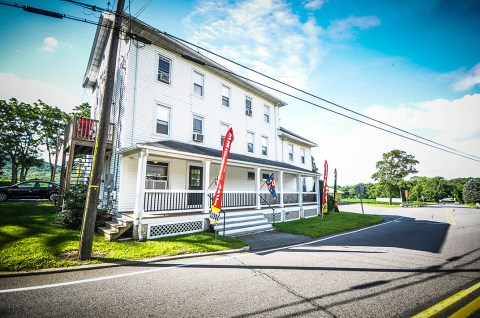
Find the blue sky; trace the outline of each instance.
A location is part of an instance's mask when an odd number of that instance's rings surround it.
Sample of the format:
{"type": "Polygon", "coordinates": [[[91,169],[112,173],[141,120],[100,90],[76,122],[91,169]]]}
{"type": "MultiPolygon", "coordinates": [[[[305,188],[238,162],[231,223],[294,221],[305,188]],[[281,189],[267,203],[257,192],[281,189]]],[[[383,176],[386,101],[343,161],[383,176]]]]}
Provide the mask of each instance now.
{"type": "MultiPolygon", "coordinates": [[[[134,15],[146,4],[149,5],[137,16],[154,27],[191,41],[326,99],[470,154],[480,156],[480,40],[480,2],[474,0],[452,1],[441,0],[365,1],[343,0],[268,1],[264,0],[232,1],[214,0],[200,1],[133,0],[126,11],[134,15]]],[[[96,26],[69,20],[59,20],[29,13],[17,8],[0,6],[0,89],[0,99],[14,97],[27,103],[39,99],[66,110],[91,98],[91,93],[81,87],[96,26]]],[[[281,110],[282,125],[318,143],[314,155],[320,167],[326,158],[330,167],[338,169],[341,184],[369,181],[381,154],[397,148],[415,155],[420,162],[419,175],[453,177],[480,176],[480,163],[458,157],[381,132],[287,97],[278,95],[290,104],[281,110]]],[[[22,1],[17,4],[38,7],[96,21],[98,15],[74,5],[56,0],[44,1],[22,1]]],[[[302,97],[300,93],[281,87],[228,63],[222,63],[233,70],[302,97]]],[[[106,7],[107,1],[83,0],[90,4],[106,7]]],[[[320,102],[322,106],[337,109],[320,102]]]]}

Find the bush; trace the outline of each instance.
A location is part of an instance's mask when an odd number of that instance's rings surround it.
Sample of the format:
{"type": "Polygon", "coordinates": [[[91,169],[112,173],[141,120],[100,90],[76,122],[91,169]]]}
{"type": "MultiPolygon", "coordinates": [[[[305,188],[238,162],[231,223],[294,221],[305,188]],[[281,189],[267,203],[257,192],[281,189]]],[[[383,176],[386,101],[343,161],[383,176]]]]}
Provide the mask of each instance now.
{"type": "MultiPolygon", "coordinates": [[[[64,193],[63,210],[58,213],[58,222],[67,228],[74,229],[80,229],[82,224],[86,200],[87,192],[87,185],[76,185],[64,193]]],[[[108,220],[108,215],[107,210],[103,209],[97,209],[96,223],[96,227],[104,225],[106,220],[108,220]]]]}
{"type": "Polygon", "coordinates": [[[463,198],[466,203],[473,203],[480,202],[480,181],[477,179],[471,179],[465,183],[463,193],[463,198]]]}

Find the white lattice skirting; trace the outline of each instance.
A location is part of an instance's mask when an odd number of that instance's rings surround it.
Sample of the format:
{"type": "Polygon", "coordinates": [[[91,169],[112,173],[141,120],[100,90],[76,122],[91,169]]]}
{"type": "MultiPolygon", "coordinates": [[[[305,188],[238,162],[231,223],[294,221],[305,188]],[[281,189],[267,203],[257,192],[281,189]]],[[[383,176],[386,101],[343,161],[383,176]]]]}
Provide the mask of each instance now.
{"type": "Polygon", "coordinates": [[[204,220],[198,220],[196,221],[190,221],[173,223],[157,224],[153,224],[149,225],[148,230],[148,239],[184,234],[198,232],[202,232],[204,229],[204,220]]]}

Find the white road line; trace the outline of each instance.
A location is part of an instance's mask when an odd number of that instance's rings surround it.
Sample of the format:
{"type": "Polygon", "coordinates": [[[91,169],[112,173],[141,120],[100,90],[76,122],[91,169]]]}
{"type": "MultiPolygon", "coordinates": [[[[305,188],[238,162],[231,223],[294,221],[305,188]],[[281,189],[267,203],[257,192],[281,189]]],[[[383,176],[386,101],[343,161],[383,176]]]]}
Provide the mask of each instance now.
{"type": "Polygon", "coordinates": [[[7,289],[0,290],[0,294],[34,290],[81,284],[86,283],[95,282],[126,277],[145,274],[154,272],[183,267],[187,267],[212,262],[216,262],[236,258],[244,257],[256,254],[256,255],[261,254],[284,250],[301,246],[309,245],[347,235],[367,230],[397,221],[403,218],[403,217],[398,218],[398,219],[379,224],[353,231],[347,232],[308,242],[277,248],[239,255],[227,256],[209,260],[200,261],[192,263],[175,265],[166,267],[156,268],[136,272],[132,272],[120,274],[80,280],[35,286],[7,289]]]}

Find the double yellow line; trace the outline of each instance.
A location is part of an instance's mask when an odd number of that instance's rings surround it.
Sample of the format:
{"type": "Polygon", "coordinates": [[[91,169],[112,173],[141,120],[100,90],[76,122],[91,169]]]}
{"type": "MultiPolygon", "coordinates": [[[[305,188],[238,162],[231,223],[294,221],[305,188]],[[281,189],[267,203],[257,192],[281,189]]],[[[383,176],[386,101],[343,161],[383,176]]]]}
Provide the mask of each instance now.
{"type": "Polygon", "coordinates": [[[452,225],[456,225],[456,223],[453,216],[453,211],[454,213],[455,209],[453,209],[448,212],[447,213],[447,222],[452,225]]]}
{"type": "MultiPolygon", "coordinates": [[[[422,318],[433,317],[450,307],[470,294],[476,290],[480,288],[480,282],[476,284],[451,296],[427,309],[423,311],[412,317],[413,318],[422,318]]],[[[463,318],[468,317],[480,309],[480,296],[448,317],[451,318],[463,318]]]]}

